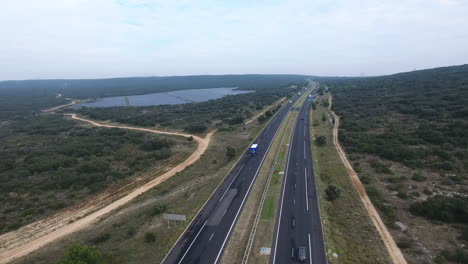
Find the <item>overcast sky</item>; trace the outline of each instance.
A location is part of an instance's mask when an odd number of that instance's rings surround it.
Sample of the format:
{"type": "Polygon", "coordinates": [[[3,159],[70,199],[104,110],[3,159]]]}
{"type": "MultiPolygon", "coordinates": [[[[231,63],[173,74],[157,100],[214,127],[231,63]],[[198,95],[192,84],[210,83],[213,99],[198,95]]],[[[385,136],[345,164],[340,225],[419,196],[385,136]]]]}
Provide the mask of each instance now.
{"type": "Polygon", "coordinates": [[[435,67],[468,63],[468,0],[302,0],[294,1],[266,0],[235,0],[231,1],[209,0],[204,1],[172,0],[14,0],[2,2],[0,9],[0,79],[93,78],[124,76],[146,76],[247,73],[290,73],[320,75],[377,75],[435,67]]]}

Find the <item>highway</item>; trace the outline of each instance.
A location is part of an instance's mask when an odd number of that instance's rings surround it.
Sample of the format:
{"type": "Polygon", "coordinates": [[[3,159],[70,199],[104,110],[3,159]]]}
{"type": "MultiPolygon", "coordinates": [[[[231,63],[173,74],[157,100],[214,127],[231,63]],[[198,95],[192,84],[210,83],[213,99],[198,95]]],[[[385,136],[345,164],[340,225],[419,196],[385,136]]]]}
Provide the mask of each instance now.
{"type": "MultiPolygon", "coordinates": [[[[305,263],[316,264],[326,264],[327,262],[319,208],[319,203],[317,194],[310,141],[309,120],[309,111],[310,103],[307,99],[300,109],[290,145],[285,175],[283,182],[281,198],[277,217],[276,226],[272,248],[270,263],[276,264],[293,263],[302,263],[297,260],[297,247],[305,247],[306,257],[305,263]]],[[[317,93],[318,86],[312,93],[312,97],[317,93]]]]}
{"type": "Polygon", "coordinates": [[[213,194],[193,221],[163,261],[163,264],[195,263],[207,264],[219,262],[229,237],[248,195],[260,168],[272,142],[282,122],[294,103],[298,98],[296,96],[291,103],[287,103],[271,120],[255,140],[254,143],[259,144],[259,154],[251,156],[247,150],[240,159],[213,194]]]}

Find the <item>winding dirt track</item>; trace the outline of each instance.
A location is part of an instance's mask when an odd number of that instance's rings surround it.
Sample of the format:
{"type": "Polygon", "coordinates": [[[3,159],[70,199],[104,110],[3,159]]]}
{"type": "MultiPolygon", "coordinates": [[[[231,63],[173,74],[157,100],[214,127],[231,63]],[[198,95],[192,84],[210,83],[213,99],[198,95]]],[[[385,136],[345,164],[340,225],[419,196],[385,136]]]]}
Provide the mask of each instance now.
{"type": "Polygon", "coordinates": [[[396,244],[392,237],[369,198],[362,183],[350,163],[338,140],[339,117],[331,110],[332,102],[332,98],[330,95],[329,100],[329,110],[334,117],[335,123],[333,131],[333,140],[334,144],[345,167],[349,176],[350,176],[352,183],[357,191],[362,202],[377,230],[386,247],[391,258],[394,264],[405,264],[407,263],[402,253],[396,244]]]}
{"type": "MultiPolygon", "coordinates": [[[[30,224],[15,231],[4,234],[0,236],[0,264],[7,263],[15,259],[26,255],[44,246],[49,243],[86,227],[95,222],[98,218],[127,203],[141,194],[147,191],[181,171],[199,159],[206,150],[215,131],[208,133],[205,138],[187,134],[175,132],[168,132],[150,129],[135,127],[103,124],[84,118],[78,117],[74,114],[67,114],[72,118],[78,120],[100,127],[117,128],[142,131],[160,134],[173,135],[188,137],[192,137],[198,144],[197,149],[184,161],[163,174],[142,185],[137,187],[124,196],[107,204],[103,204],[99,209],[80,216],[79,220],[75,220],[76,215],[73,216],[73,212],[69,213],[59,213],[55,216],[30,224]]],[[[84,210],[80,208],[80,212],[82,215],[84,210]]]]}

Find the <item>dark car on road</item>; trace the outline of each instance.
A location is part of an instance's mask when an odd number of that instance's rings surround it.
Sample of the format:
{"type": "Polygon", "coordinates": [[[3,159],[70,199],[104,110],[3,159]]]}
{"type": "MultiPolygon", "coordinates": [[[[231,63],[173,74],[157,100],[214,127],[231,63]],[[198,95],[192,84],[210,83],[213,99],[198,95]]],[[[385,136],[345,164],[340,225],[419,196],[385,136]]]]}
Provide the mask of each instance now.
{"type": "Polygon", "coordinates": [[[305,262],[306,260],[306,250],[304,246],[300,247],[299,247],[297,251],[298,251],[297,256],[297,260],[301,262],[305,262]]]}

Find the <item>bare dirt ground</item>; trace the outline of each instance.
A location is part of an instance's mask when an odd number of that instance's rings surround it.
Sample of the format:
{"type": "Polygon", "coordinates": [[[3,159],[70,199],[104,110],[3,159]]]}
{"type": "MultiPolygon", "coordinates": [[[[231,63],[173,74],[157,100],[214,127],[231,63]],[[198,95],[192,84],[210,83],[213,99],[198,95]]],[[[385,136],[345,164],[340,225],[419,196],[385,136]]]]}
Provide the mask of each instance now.
{"type": "Polygon", "coordinates": [[[393,238],[389,232],[369,198],[367,194],[364,186],[360,180],[358,176],[352,167],[349,161],[338,140],[339,117],[331,110],[332,102],[332,98],[330,95],[329,100],[329,109],[333,116],[335,121],[333,132],[333,141],[335,146],[351,180],[354,186],[357,191],[362,202],[374,224],[384,243],[388,251],[393,263],[398,264],[405,264],[407,263],[402,253],[396,244],[393,238]]]}
{"type": "Polygon", "coordinates": [[[71,118],[85,122],[95,126],[102,127],[117,128],[135,130],[168,135],[174,135],[186,137],[192,137],[198,144],[196,150],[186,159],[174,167],[165,171],[162,175],[158,174],[150,180],[142,185],[142,179],[115,187],[91,199],[48,218],[41,220],[0,236],[0,264],[7,263],[19,257],[24,256],[34,251],[55,240],[77,231],[86,227],[93,223],[101,217],[127,203],[141,194],[156,186],[197,161],[206,150],[215,131],[208,133],[205,138],[183,133],[162,131],[136,127],[103,124],[87,119],[75,116],[77,114],[68,114],[71,118]],[[122,192],[127,194],[122,196],[122,192]]]}
{"type": "Polygon", "coordinates": [[[61,105],[47,109],[42,110],[42,112],[51,112],[58,109],[73,105],[74,104],[79,103],[79,100],[71,100],[69,103],[61,105]]]}

